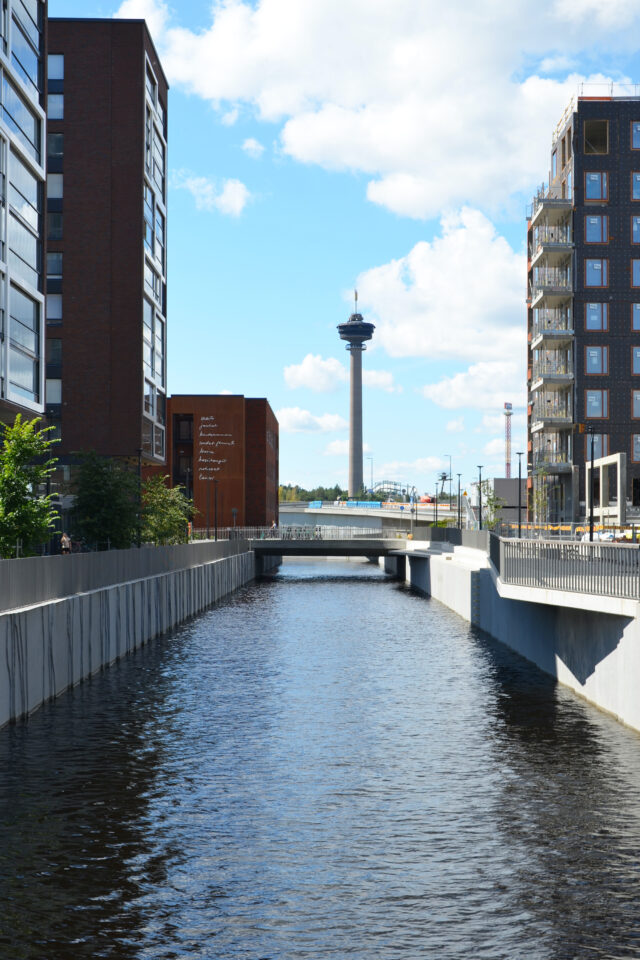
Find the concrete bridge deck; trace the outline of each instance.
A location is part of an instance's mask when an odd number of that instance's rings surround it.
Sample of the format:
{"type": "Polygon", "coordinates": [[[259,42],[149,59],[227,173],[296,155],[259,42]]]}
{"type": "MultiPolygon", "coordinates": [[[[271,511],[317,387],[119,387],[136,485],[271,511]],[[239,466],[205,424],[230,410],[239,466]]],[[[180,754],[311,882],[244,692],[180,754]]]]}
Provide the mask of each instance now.
{"type": "Polygon", "coordinates": [[[283,556],[302,557],[325,556],[349,556],[384,557],[406,546],[406,540],[397,537],[389,538],[378,538],[362,537],[331,539],[319,538],[297,539],[270,537],[249,540],[249,548],[255,552],[256,556],[283,556]]]}

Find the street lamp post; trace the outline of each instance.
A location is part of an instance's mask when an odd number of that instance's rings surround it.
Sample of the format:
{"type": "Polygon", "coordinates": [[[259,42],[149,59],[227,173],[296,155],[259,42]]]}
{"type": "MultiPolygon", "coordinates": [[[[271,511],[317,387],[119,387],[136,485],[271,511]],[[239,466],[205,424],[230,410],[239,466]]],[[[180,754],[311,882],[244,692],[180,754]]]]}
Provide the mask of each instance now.
{"type": "Polygon", "coordinates": [[[590,542],[593,542],[594,534],[594,438],[594,425],[589,423],[589,433],[591,437],[591,454],[589,494],[590,498],[589,538],[590,542]]]}
{"type": "Polygon", "coordinates": [[[521,458],[524,452],[515,452],[518,457],[518,538],[521,539],[521,511],[522,507],[521,502],[521,458]]]}
{"type": "Polygon", "coordinates": [[[210,512],[211,490],[211,480],[210,477],[207,481],[207,540],[211,539],[210,538],[210,512]]]}
{"type": "Polygon", "coordinates": [[[479,507],[479,530],[482,530],[482,475],[481,473],[483,465],[478,465],[479,475],[478,487],[479,507]]]}
{"type": "Polygon", "coordinates": [[[218,539],[218,480],[216,477],[214,480],[214,538],[216,542],[218,539]]]}
{"type": "Polygon", "coordinates": [[[437,528],[438,522],[438,478],[436,479],[435,498],[435,524],[437,528]]]}
{"type": "Polygon", "coordinates": [[[462,525],[461,522],[461,475],[459,472],[457,475],[458,481],[457,504],[458,527],[460,530],[462,525]]]}

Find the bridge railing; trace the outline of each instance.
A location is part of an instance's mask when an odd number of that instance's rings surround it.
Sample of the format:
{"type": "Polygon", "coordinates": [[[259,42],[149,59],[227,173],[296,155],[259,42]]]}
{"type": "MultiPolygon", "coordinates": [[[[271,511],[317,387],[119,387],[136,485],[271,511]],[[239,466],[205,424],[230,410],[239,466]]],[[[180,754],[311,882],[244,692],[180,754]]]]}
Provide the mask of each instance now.
{"type": "Polygon", "coordinates": [[[505,583],[532,587],[631,599],[640,599],[640,550],[637,545],[531,540],[502,540],[500,542],[500,576],[505,583]]]}
{"type": "Polygon", "coordinates": [[[283,525],[274,528],[262,527],[227,528],[223,533],[223,537],[246,539],[314,540],[386,539],[406,536],[406,532],[396,531],[384,531],[379,527],[366,528],[358,526],[300,525],[283,525]]]}

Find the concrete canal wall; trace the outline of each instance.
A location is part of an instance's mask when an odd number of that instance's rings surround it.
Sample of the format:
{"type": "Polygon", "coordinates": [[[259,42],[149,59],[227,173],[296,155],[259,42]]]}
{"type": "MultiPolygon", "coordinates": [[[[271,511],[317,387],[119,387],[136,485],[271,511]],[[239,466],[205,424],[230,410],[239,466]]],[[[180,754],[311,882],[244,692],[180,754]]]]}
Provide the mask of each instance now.
{"type": "Polygon", "coordinates": [[[0,725],[25,716],[47,701],[155,637],[170,630],[254,578],[256,572],[254,552],[248,551],[246,542],[230,541],[57,557],[35,558],[0,562],[0,725]]]}
{"type": "Polygon", "coordinates": [[[501,581],[485,550],[428,542],[408,544],[408,556],[390,557],[383,561],[387,572],[399,576],[416,589],[442,602],[467,620],[520,654],[581,696],[640,732],[640,603],[632,600],[509,585],[501,581]]]}

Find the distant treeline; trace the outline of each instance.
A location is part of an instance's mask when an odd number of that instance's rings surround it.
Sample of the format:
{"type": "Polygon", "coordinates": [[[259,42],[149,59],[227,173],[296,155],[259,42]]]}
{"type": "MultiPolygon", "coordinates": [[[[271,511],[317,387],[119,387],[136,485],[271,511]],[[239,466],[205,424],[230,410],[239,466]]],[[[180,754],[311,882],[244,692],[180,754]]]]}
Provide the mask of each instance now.
{"type": "MultiPolygon", "coordinates": [[[[325,487],[321,486],[308,490],[297,485],[279,485],[279,502],[326,500],[327,501],[334,501],[340,499],[347,499],[348,491],[337,485],[330,487],[325,487]]],[[[383,499],[382,497],[363,493],[358,499],[379,501],[383,499]]]]}

